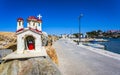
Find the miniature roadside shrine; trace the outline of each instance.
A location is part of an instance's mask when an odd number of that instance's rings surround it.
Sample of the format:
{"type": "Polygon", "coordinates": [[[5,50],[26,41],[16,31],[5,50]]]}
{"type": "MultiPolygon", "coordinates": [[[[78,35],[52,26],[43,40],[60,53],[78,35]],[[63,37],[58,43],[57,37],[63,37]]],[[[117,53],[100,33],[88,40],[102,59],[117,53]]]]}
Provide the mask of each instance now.
{"type": "Polygon", "coordinates": [[[3,58],[4,59],[12,59],[23,58],[27,58],[41,56],[47,56],[46,50],[45,49],[43,45],[42,47],[42,38],[41,38],[43,34],[42,31],[42,20],[40,15],[39,14],[38,18],[34,16],[29,16],[27,19],[27,26],[25,29],[24,24],[24,19],[22,18],[18,18],[17,21],[17,29],[16,33],[17,37],[17,50],[14,52],[10,54],[3,58]]]}

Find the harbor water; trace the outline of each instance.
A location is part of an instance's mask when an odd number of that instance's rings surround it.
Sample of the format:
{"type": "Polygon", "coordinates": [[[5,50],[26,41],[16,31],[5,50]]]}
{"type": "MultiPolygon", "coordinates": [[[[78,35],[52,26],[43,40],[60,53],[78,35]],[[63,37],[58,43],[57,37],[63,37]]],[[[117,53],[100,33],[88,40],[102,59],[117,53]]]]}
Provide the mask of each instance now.
{"type": "Polygon", "coordinates": [[[110,51],[115,53],[120,54],[120,38],[108,38],[108,40],[107,38],[108,42],[97,42],[97,43],[105,46],[105,50],[110,51]]]}

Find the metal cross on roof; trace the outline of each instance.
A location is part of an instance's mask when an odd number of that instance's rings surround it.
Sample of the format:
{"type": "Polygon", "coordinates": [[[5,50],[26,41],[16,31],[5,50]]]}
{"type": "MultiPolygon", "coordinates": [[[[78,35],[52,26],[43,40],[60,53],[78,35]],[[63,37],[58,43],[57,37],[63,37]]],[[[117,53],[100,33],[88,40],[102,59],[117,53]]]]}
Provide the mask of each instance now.
{"type": "Polygon", "coordinates": [[[37,17],[40,19],[43,17],[39,14],[37,17]]]}

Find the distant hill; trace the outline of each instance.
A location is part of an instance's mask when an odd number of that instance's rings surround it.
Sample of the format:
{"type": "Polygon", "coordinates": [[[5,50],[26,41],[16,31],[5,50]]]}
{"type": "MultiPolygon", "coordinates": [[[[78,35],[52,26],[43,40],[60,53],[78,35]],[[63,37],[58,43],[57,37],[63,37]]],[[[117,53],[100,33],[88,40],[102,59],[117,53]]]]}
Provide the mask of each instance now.
{"type": "Polygon", "coordinates": [[[13,51],[16,50],[16,46],[15,48],[16,42],[16,36],[14,32],[0,32],[0,49],[12,49],[13,51]],[[11,47],[14,46],[14,48],[11,47]]]}

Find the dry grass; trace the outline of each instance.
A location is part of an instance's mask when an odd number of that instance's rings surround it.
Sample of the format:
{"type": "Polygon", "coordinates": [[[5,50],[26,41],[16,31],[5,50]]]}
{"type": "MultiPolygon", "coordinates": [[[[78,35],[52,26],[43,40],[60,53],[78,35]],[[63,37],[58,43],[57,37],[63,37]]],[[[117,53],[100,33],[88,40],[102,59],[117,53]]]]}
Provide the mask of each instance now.
{"type": "Polygon", "coordinates": [[[16,36],[14,32],[0,32],[0,45],[4,46],[0,49],[11,49],[11,47],[13,51],[14,50],[17,49],[12,47],[13,46],[15,47],[16,43],[16,36]]]}
{"type": "Polygon", "coordinates": [[[47,46],[45,47],[47,52],[47,53],[52,60],[52,61],[58,65],[59,63],[58,64],[58,59],[56,51],[52,46],[47,46]]]}
{"type": "Polygon", "coordinates": [[[58,59],[56,51],[52,46],[53,42],[54,42],[59,39],[57,38],[59,37],[54,36],[48,36],[48,43],[46,47],[45,46],[47,53],[52,60],[52,61],[58,65],[59,63],[58,64],[58,59]]]}
{"type": "Polygon", "coordinates": [[[14,32],[0,32],[0,36],[1,36],[11,39],[16,39],[16,36],[14,32]]]}

